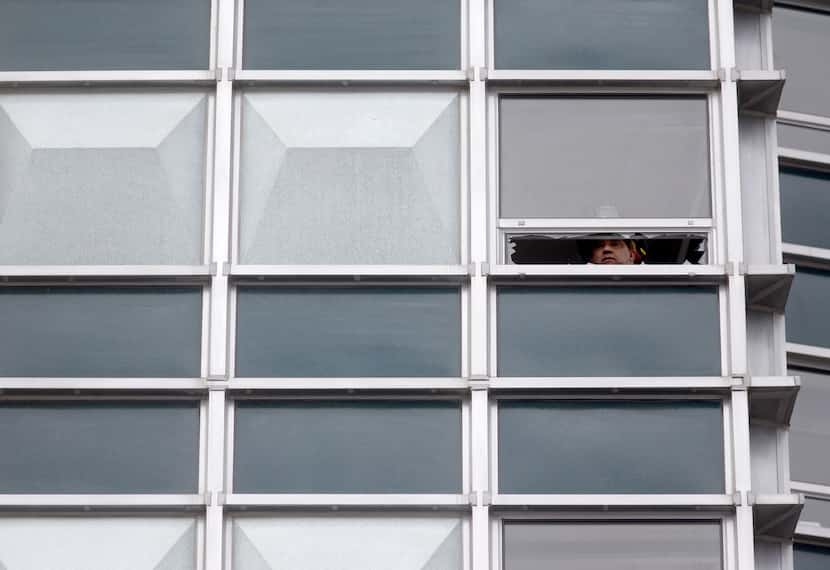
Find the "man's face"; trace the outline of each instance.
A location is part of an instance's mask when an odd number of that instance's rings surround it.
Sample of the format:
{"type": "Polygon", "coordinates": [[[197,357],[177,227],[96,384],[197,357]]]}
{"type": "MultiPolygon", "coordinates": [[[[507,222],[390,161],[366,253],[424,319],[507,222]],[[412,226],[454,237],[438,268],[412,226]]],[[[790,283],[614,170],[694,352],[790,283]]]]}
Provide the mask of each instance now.
{"type": "Polygon", "coordinates": [[[595,264],[634,264],[634,253],[625,240],[621,239],[607,239],[598,241],[592,250],[591,262],[595,264]]]}

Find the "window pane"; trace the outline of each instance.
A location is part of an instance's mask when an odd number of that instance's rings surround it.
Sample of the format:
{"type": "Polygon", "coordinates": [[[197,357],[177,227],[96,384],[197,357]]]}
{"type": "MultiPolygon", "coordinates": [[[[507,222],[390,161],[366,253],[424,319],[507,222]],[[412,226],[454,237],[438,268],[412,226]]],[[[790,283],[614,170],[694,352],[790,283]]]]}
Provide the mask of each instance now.
{"type": "Polygon", "coordinates": [[[705,69],[710,68],[708,20],[708,4],[704,1],[671,0],[627,2],[616,0],[494,0],[496,68],[507,69],[705,69]]]}
{"type": "Polygon", "coordinates": [[[197,402],[58,402],[54,403],[40,402],[14,403],[0,403],[0,451],[0,493],[193,493],[197,492],[199,411],[197,402]]]}
{"type": "Polygon", "coordinates": [[[75,569],[92,570],[148,570],[196,570],[197,522],[191,517],[141,517],[101,516],[90,517],[37,515],[29,517],[12,517],[0,519],[0,565],[11,570],[75,569]]]}
{"type": "Polygon", "coordinates": [[[787,340],[794,343],[826,347],[830,347],[830,280],[828,273],[802,267],[798,267],[795,275],[786,307],[786,322],[787,340]]]}
{"type": "Polygon", "coordinates": [[[830,210],[830,174],[802,169],[782,167],[779,172],[783,242],[822,248],[830,248],[830,229],[827,225],[826,213],[830,210]]]}
{"type": "Polygon", "coordinates": [[[460,6],[457,0],[421,0],[414,2],[403,0],[352,0],[348,2],[325,0],[310,2],[303,0],[245,0],[244,67],[251,69],[457,69],[460,65],[460,6]]]}
{"type": "Polygon", "coordinates": [[[724,489],[724,459],[721,403],[716,401],[629,401],[501,400],[499,404],[498,424],[499,488],[500,493],[722,493],[724,489]]]}
{"type": "Polygon", "coordinates": [[[234,491],[245,493],[456,493],[461,491],[461,411],[459,402],[447,401],[239,401],[236,410],[234,477],[234,491]]]}
{"type": "Polygon", "coordinates": [[[791,370],[791,373],[801,376],[802,382],[791,424],[790,433],[791,476],[792,480],[830,485],[830,420],[827,413],[830,408],[830,375],[804,370],[791,370]]]}
{"type": "Polygon", "coordinates": [[[830,115],[830,104],[826,95],[830,90],[830,68],[826,56],[830,51],[830,16],[821,13],[776,6],[773,12],[774,61],[776,69],[786,69],[787,79],[783,92],[780,109],[820,115],[830,115]]]}
{"type": "Polygon", "coordinates": [[[667,566],[679,569],[720,570],[722,566],[721,555],[722,550],[720,525],[712,522],[599,522],[570,521],[561,523],[539,522],[506,522],[503,527],[505,570],[538,570],[542,568],[564,568],[584,570],[609,570],[613,568],[629,568],[639,570],[664,570],[667,566]]]}
{"type": "Polygon", "coordinates": [[[710,189],[707,100],[703,97],[589,97],[505,96],[500,99],[500,216],[505,218],[710,217],[710,189]]]}
{"type": "Polygon", "coordinates": [[[207,96],[200,92],[163,92],[145,93],[95,90],[36,91],[23,94],[0,94],[0,244],[0,264],[199,264],[202,251],[207,96]]]}
{"type": "Polygon", "coordinates": [[[779,122],[777,125],[778,133],[778,146],[788,148],[826,154],[830,154],[830,129],[826,128],[809,128],[783,124],[779,122]]]}
{"type": "Polygon", "coordinates": [[[353,91],[344,93],[255,91],[244,94],[240,183],[240,261],[255,264],[457,264],[459,257],[459,105],[457,92],[420,92],[414,93],[353,91]]]}
{"type": "Polygon", "coordinates": [[[794,544],[794,562],[793,566],[794,570],[826,570],[830,564],[830,548],[804,544],[794,544]]]}
{"type": "MultiPolygon", "coordinates": [[[[830,499],[821,499],[809,497],[805,497],[805,502],[803,510],[800,517],[800,521],[807,522],[817,523],[826,528],[830,528],[830,499]]],[[[821,452],[826,454],[826,451],[821,452]]]]}
{"type": "Polygon", "coordinates": [[[137,2],[133,0],[108,0],[103,2],[88,0],[3,0],[0,24],[0,70],[7,71],[141,69],[207,69],[209,65],[210,31],[210,2],[203,0],[156,0],[137,2]]]}
{"type": "Polygon", "coordinates": [[[451,377],[460,375],[461,310],[459,289],[452,287],[238,287],[236,376],[247,377],[451,377]]]}
{"type": "Polygon", "coordinates": [[[0,287],[0,376],[41,377],[199,377],[200,371],[202,293],[200,287],[87,287],[0,287]]]}
{"type": "Polygon", "coordinates": [[[637,287],[559,287],[507,286],[497,289],[498,375],[506,376],[721,376],[718,296],[716,287],[679,287],[673,286],[637,287]]]}
{"type": "Polygon", "coordinates": [[[461,521],[455,517],[436,517],[413,516],[402,517],[342,516],[322,515],[318,516],[294,516],[259,518],[236,517],[233,522],[233,568],[240,570],[263,570],[267,568],[285,568],[355,570],[379,569],[392,570],[462,570],[462,534],[461,521]]]}

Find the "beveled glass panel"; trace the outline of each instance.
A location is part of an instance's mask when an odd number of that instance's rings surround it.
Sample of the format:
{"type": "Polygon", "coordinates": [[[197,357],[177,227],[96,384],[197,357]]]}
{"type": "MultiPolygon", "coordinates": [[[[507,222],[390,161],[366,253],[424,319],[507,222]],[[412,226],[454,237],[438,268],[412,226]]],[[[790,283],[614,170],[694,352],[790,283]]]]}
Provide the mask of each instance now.
{"type": "Polygon", "coordinates": [[[0,244],[0,264],[70,265],[199,264],[202,259],[205,156],[207,113],[207,97],[203,92],[155,90],[151,92],[87,89],[0,93],[0,244]]]}
{"type": "Polygon", "coordinates": [[[557,522],[535,521],[508,521],[503,524],[504,570],[537,570],[543,568],[561,568],[585,570],[608,570],[624,568],[635,570],[664,570],[667,566],[673,569],[718,570],[722,569],[722,545],[720,524],[715,522],[683,522],[665,521],[643,522],[597,522],[577,521],[557,522]]]}
{"type": "Polygon", "coordinates": [[[97,494],[104,493],[194,493],[198,491],[199,408],[197,402],[77,402],[0,402],[0,488],[0,492],[21,494],[50,493],[97,494]]]}
{"type": "Polygon", "coordinates": [[[784,110],[819,115],[830,116],[830,101],[826,95],[830,90],[830,64],[826,56],[830,51],[830,14],[779,6],[775,6],[773,13],[773,34],[774,62],[776,69],[786,69],[787,75],[780,106],[784,110]]]}
{"type": "Polygon", "coordinates": [[[84,286],[46,287],[0,287],[0,376],[45,377],[200,377],[202,288],[193,286],[124,286],[106,287],[84,286]]]}
{"type": "Polygon", "coordinates": [[[458,0],[352,0],[345,2],[334,0],[245,0],[244,66],[249,69],[454,69],[460,68],[461,6],[458,0]]]}
{"type": "Polygon", "coordinates": [[[830,155],[830,128],[823,128],[813,127],[809,128],[781,123],[777,123],[778,139],[778,146],[781,147],[830,155]]]}
{"type": "Polygon", "coordinates": [[[830,248],[830,228],[827,222],[827,213],[830,209],[830,173],[786,167],[782,167],[779,172],[781,204],[782,238],[784,242],[800,245],[823,248],[830,248]]]}
{"type": "Polygon", "coordinates": [[[498,69],[710,69],[708,17],[708,3],[704,0],[621,1],[617,0],[494,0],[495,40],[495,62],[498,69]]]}
{"type": "Polygon", "coordinates": [[[458,401],[342,401],[240,401],[236,403],[235,425],[234,490],[239,493],[457,493],[461,491],[461,407],[458,401]]]}
{"type": "Polygon", "coordinates": [[[801,369],[789,371],[801,377],[801,386],[791,423],[789,440],[791,479],[796,481],[830,485],[830,421],[829,411],[830,407],[830,375],[801,369]]]}
{"type": "Polygon", "coordinates": [[[461,311],[459,289],[454,287],[370,287],[332,286],[299,287],[291,286],[262,287],[239,286],[237,304],[236,377],[448,377],[460,375],[461,311]]]}
{"type": "Polygon", "coordinates": [[[723,425],[721,403],[717,401],[506,400],[499,401],[498,418],[498,485],[500,493],[563,494],[571,493],[590,494],[658,493],[663,494],[724,493],[724,476],[723,425]]]}
{"type": "Polygon", "coordinates": [[[798,266],[795,275],[786,306],[786,334],[788,342],[830,348],[830,273],[798,266]]]}
{"type": "Polygon", "coordinates": [[[193,517],[109,516],[45,516],[40,514],[36,516],[17,516],[0,518],[0,567],[12,570],[76,569],[91,570],[195,570],[197,566],[197,522],[193,517]]]}
{"type": "Polygon", "coordinates": [[[211,3],[206,0],[69,0],[1,0],[0,5],[0,71],[31,71],[205,69],[209,68],[211,21],[211,3]]]}
{"type": "Polygon", "coordinates": [[[682,287],[674,286],[628,287],[586,286],[582,287],[522,286],[502,286],[497,289],[497,336],[498,375],[518,377],[535,376],[721,376],[718,294],[716,287],[682,287]]]}
{"type": "Polygon", "coordinates": [[[794,546],[794,557],[793,566],[794,570],[826,570],[830,564],[830,547],[825,547],[813,545],[796,543],[794,546]]]}
{"type": "Polygon", "coordinates": [[[450,264],[459,262],[460,211],[459,182],[460,172],[459,95],[451,91],[413,92],[360,90],[337,93],[312,91],[298,92],[249,91],[243,95],[241,157],[239,258],[242,264],[450,264]]]}
{"type": "Polygon", "coordinates": [[[711,216],[707,99],[701,96],[654,97],[612,96],[502,96],[499,101],[499,172],[500,216],[504,218],[704,218],[711,216]]]}
{"type": "Polygon", "coordinates": [[[305,570],[361,570],[374,569],[395,570],[461,570],[463,566],[462,547],[462,521],[456,516],[425,516],[421,515],[399,516],[338,515],[329,513],[322,515],[291,515],[276,517],[234,517],[233,525],[232,567],[239,570],[262,570],[274,568],[301,568],[305,570]]]}

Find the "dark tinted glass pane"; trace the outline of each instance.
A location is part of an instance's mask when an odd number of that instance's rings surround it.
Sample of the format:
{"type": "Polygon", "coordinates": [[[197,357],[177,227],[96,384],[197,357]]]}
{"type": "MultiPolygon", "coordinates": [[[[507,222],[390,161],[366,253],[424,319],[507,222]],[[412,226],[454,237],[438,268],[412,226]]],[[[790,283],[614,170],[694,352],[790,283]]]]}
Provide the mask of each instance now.
{"type": "MultiPolygon", "coordinates": [[[[800,521],[817,523],[826,528],[830,528],[830,500],[805,497],[805,501],[803,510],[800,516],[800,521]]],[[[826,453],[825,450],[820,453],[826,453]]]]}
{"type": "Polygon", "coordinates": [[[204,69],[208,68],[210,52],[210,0],[0,0],[0,70],[29,70],[204,69]]]}
{"type": "Polygon", "coordinates": [[[794,343],[826,347],[830,347],[830,273],[797,266],[797,270],[786,306],[786,330],[787,340],[794,343]]]}
{"type": "Polygon", "coordinates": [[[781,211],[783,241],[789,243],[830,249],[830,228],[827,223],[827,213],[830,209],[830,174],[794,168],[780,168],[780,179],[781,211]]]}
{"type": "Polygon", "coordinates": [[[543,287],[520,286],[498,288],[498,376],[719,376],[721,372],[720,355],[718,295],[715,287],[543,287]]]}
{"type": "Polygon", "coordinates": [[[801,376],[801,386],[791,422],[789,441],[791,478],[796,481],[830,485],[830,414],[830,375],[804,370],[790,370],[791,374],[801,376]]]}
{"type": "Polygon", "coordinates": [[[804,544],[794,544],[794,562],[793,566],[794,570],[826,570],[830,565],[830,548],[804,544]]]}
{"type": "Polygon", "coordinates": [[[710,67],[708,28],[708,6],[706,0],[494,0],[496,68],[507,69],[705,69],[710,67]]]}
{"type": "Polygon", "coordinates": [[[504,524],[503,531],[505,570],[536,570],[554,568],[588,570],[609,570],[613,568],[637,570],[664,570],[670,560],[669,567],[702,570],[721,570],[721,530],[719,524],[710,522],[701,523],[656,521],[652,522],[596,522],[574,521],[552,523],[538,522],[509,522],[504,524]]]}
{"type": "Polygon", "coordinates": [[[722,493],[724,486],[722,415],[720,402],[706,401],[618,401],[504,400],[499,403],[498,432],[499,492],[508,493],[722,493]]]}
{"type": "Polygon", "coordinates": [[[830,88],[830,64],[825,55],[830,52],[830,15],[822,13],[776,6],[773,12],[773,40],[775,69],[786,69],[787,78],[782,97],[780,109],[820,115],[830,115],[830,99],[826,96],[830,88]]]}
{"type": "Polygon", "coordinates": [[[239,401],[236,409],[234,485],[235,492],[258,493],[450,493],[461,492],[461,411],[459,402],[320,401],[314,402],[253,402],[239,401]]]}
{"type": "Polygon", "coordinates": [[[499,101],[499,216],[509,218],[666,218],[709,217],[711,212],[707,100],[701,96],[671,97],[583,96],[577,97],[524,96],[502,96],[499,101]]]}
{"type": "Polygon", "coordinates": [[[250,377],[405,377],[459,376],[460,372],[460,294],[458,288],[442,287],[370,287],[366,288],[346,287],[240,287],[238,293],[236,375],[250,377]]]}
{"type": "Polygon", "coordinates": [[[353,0],[346,2],[334,0],[245,0],[244,65],[250,69],[456,69],[460,66],[460,3],[456,0],[353,0]]]}
{"type": "Polygon", "coordinates": [[[197,491],[198,477],[198,444],[199,412],[197,402],[151,403],[76,402],[72,403],[0,403],[0,493],[192,493],[197,491]]]}
{"type": "Polygon", "coordinates": [[[200,371],[202,289],[196,287],[8,287],[0,290],[0,375],[40,377],[199,377],[200,371]]]}

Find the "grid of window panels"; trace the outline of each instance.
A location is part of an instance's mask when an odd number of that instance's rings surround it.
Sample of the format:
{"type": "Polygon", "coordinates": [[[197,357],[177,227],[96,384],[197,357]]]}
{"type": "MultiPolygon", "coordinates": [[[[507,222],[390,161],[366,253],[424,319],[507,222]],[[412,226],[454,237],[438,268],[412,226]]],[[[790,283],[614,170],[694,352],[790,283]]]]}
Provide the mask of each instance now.
{"type": "Polygon", "coordinates": [[[797,269],[787,310],[787,351],[790,370],[801,377],[801,391],[792,421],[789,440],[792,488],[805,494],[806,498],[798,527],[799,544],[795,546],[794,567],[806,569],[826,566],[830,557],[830,518],[827,507],[830,503],[830,469],[826,460],[830,447],[830,432],[822,410],[830,403],[830,331],[826,327],[825,309],[830,283],[830,242],[827,238],[827,221],[818,214],[830,197],[830,106],[826,96],[830,89],[827,63],[816,57],[830,41],[830,7],[795,3],[776,5],[773,13],[775,56],[781,67],[788,68],[788,78],[778,117],[779,176],[783,241],[785,256],[797,269]],[[808,45],[818,47],[818,51],[807,49],[808,45]]]}
{"type": "Polygon", "coordinates": [[[667,560],[709,570],[753,568],[753,519],[741,197],[733,3],[711,1],[361,0],[183,0],[97,3],[0,0],[0,432],[11,435],[0,442],[0,567],[181,569],[352,568],[524,570],[580,561],[585,568],[608,568],[609,561],[661,569],[667,560]],[[627,251],[621,263],[608,263],[603,248],[621,246],[627,251]]]}

